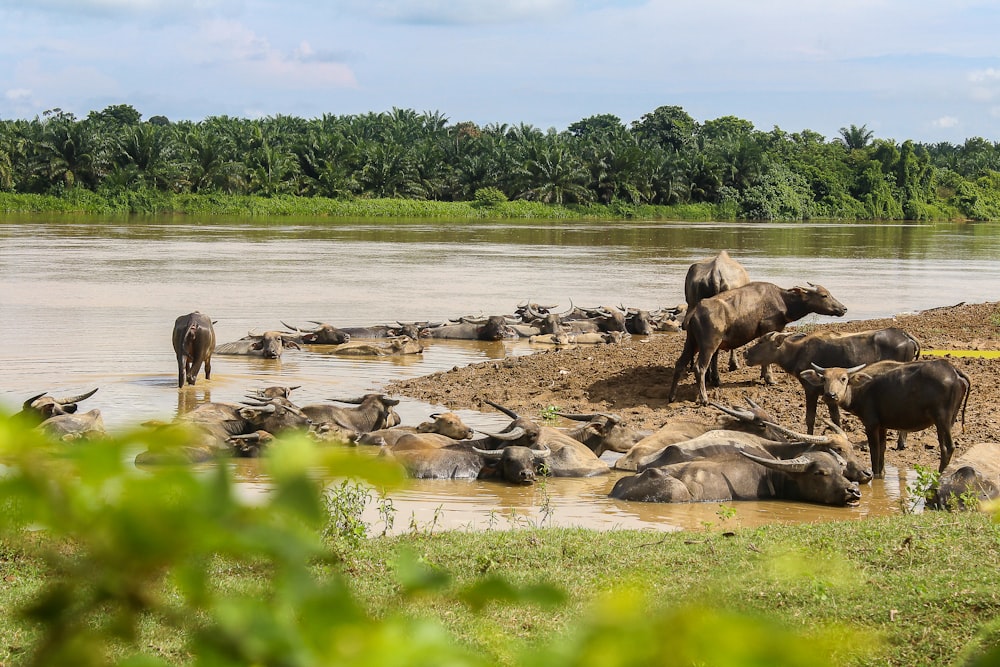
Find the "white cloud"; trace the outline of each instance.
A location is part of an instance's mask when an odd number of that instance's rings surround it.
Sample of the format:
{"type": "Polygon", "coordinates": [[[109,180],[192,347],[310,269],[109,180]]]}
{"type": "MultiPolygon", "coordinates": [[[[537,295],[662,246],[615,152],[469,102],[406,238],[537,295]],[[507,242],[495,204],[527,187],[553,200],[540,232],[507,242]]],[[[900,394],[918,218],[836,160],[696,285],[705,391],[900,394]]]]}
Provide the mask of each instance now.
{"type": "Polygon", "coordinates": [[[194,52],[194,58],[205,65],[216,66],[252,80],[256,83],[284,87],[353,87],[357,85],[356,77],[350,67],[328,52],[319,53],[307,42],[301,42],[296,49],[286,52],[273,46],[267,39],[239,22],[223,20],[213,20],[205,22],[186,50],[194,52]]]}
{"type": "Polygon", "coordinates": [[[932,126],[938,128],[948,129],[956,127],[959,125],[959,119],[953,116],[944,116],[932,121],[932,126]]]}
{"type": "Polygon", "coordinates": [[[25,88],[14,88],[12,89],[8,89],[4,94],[5,99],[14,102],[22,102],[30,99],[32,94],[32,90],[25,88]]]}
{"type": "Polygon", "coordinates": [[[437,25],[463,25],[507,23],[536,20],[566,14],[572,11],[574,4],[573,0],[505,0],[501,3],[494,0],[349,0],[341,4],[351,11],[383,20],[402,23],[437,25]]]}

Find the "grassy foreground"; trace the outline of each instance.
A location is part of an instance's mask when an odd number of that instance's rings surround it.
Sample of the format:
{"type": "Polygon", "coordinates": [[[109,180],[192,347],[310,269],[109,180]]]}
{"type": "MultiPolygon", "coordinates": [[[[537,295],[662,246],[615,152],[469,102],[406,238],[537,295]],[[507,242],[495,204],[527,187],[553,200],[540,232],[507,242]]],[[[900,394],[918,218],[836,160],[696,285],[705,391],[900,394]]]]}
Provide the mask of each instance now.
{"type": "Polygon", "coordinates": [[[369,456],[353,456],[343,448],[319,448],[304,438],[283,440],[273,447],[265,463],[273,491],[257,505],[243,502],[226,465],[137,470],[129,462],[138,448],[181,446],[186,437],[140,429],[111,440],[67,447],[0,418],[0,454],[6,468],[0,482],[0,660],[3,664],[160,666],[165,665],[503,665],[559,667],[573,665],[932,665],[997,664],[1000,628],[1000,529],[986,513],[933,513],[825,524],[663,534],[637,531],[600,532],[536,527],[507,531],[437,533],[416,525],[404,536],[376,537],[359,519],[366,500],[350,489],[390,488],[403,483],[399,471],[369,456]]]}

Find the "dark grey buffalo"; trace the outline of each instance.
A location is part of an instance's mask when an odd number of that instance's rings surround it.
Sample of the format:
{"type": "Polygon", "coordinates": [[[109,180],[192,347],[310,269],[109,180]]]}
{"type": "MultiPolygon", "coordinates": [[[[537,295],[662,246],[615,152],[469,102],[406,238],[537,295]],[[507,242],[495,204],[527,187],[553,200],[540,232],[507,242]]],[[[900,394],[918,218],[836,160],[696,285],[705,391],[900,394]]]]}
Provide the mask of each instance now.
{"type": "Polygon", "coordinates": [[[299,334],[290,334],[278,331],[270,330],[262,333],[248,332],[247,336],[237,341],[221,344],[216,349],[216,354],[227,355],[253,356],[271,359],[276,359],[280,358],[285,348],[296,349],[302,349],[296,339],[299,334]]]}
{"type": "Polygon", "coordinates": [[[984,442],[973,445],[959,457],[951,462],[941,475],[931,497],[928,502],[928,506],[937,509],[976,509],[980,503],[1000,497],[1000,443],[984,442]]]}
{"type": "Polygon", "coordinates": [[[817,366],[800,374],[803,379],[823,388],[824,395],[861,420],[865,429],[875,476],[883,479],[887,429],[916,432],[935,425],[940,451],[939,471],[944,471],[953,453],[952,427],[961,409],[963,417],[971,386],[968,377],[943,358],[905,362],[884,361],[852,368],[824,368],[817,366]]]}
{"type": "MultiPolygon", "coordinates": [[[[691,312],[692,308],[702,300],[732,289],[746,285],[750,282],[749,275],[741,264],[730,256],[726,250],[722,250],[715,256],[697,261],[690,265],[685,276],[684,289],[686,304],[686,314],[691,312]]],[[[730,350],[729,370],[738,369],[738,361],[735,355],[735,350],[730,350]]],[[[682,326],[686,327],[686,317],[682,326]]],[[[712,363],[717,365],[717,359],[712,363]]]]}
{"type": "Polygon", "coordinates": [[[306,344],[319,344],[338,345],[346,343],[350,341],[351,337],[350,333],[329,324],[317,321],[312,321],[316,326],[312,328],[307,328],[295,327],[284,322],[281,323],[286,327],[299,334],[300,338],[298,342],[306,344]]]}
{"type": "MultiPolygon", "coordinates": [[[[802,378],[799,374],[813,366],[849,368],[885,360],[902,362],[915,360],[919,357],[921,348],[917,340],[900,328],[893,327],[883,329],[853,333],[841,334],[825,331],[802,333],[772,332],[760,338],[746,352],[746,362],[750,366],[776,364],[800,382],[805,392],[807,433],[813,434],[818,401],[823,392],[821,387],[802,378]]],[[[841,424],[839,407],[833,399],[824,396],[832,420],[837,426],[841,424]]],[[[900,432],[900,443],[904,442],[904,432],[900,432]]]]}
{"type": "Polygon", "coordinates": [[[185,382],[191,385],[195,384],[200,368],[204,365],[206,381],[211,378],[211,359],[216,343],[215,334],[211,317],[196,311],[179,317],[175,321],[172,334],[172,344],[176,356],[178,371],[178,388],[183,387],[185,382]]]}
{"type": "Polygon", "coordinates": [[[441,339],[452,339],[494,341],[517,338],[521,335],[512,327],[519,322],[513,318],[497,315],[480,318],[463,317],[459,322],[428,327],[425,331],[426,337],[441,339]]]}
{"type": "Polygon", "coordinates": [[[824,288],[818,285],[785,289],[768,282],[752,282],[744,286],[729,290],[701,301],[689,311],[686,322],[686,338],[683,350],[675,365],[668,401],[675,401],[678,384],[697,353],[696,370],[699,403],[707,404],[706,376],[711,368],[710,380],[714,386],[720,385],[715,353],[720,350],[734,350],[772,331],[780,331],[790,322],[795,321],[811,313],[839,316],[845,315],[847,309],[824,288]]]}
{"type": "Polygon", "coordinates": [[[841,506],[857,506],[860,499],[859,486],[844,475],[844,465],[837,455],[823,451],[809,451],[789,461],[741,452],[729,458],[708,458],[647,469],[637,475],[620,478],[609,495],[621,500],[670,503],[782,499],[841,506]]]}
{"type": "Polygon", "coordinates": [[[332,398],[328,400],[354,405],[349,407],[321,403],[301,406],[301,410],[319,427],[325,423],[360,434],[391,427],[398,424],[398,416],[393,409],[400,401],[379,393],[370,393],[358,398],[332,398]]]}

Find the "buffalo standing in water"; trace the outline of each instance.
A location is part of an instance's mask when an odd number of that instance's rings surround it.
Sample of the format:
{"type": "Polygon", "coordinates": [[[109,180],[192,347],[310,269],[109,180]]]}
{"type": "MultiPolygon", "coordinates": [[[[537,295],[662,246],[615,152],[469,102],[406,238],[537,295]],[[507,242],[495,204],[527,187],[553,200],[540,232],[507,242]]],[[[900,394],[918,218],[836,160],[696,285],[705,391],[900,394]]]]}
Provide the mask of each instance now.
{"type": "Polygon", "coordinates": [[[193,386],[203,363],[205,368],[205,380],[211,379],[211,357],[215,348],[215,334],[212,320],[206,315],[197,311],[178,317],[175,321],[172,337],[173,348],[176,354],[178,369],[178,388],[183,387],[185,380],[193,386]]]}

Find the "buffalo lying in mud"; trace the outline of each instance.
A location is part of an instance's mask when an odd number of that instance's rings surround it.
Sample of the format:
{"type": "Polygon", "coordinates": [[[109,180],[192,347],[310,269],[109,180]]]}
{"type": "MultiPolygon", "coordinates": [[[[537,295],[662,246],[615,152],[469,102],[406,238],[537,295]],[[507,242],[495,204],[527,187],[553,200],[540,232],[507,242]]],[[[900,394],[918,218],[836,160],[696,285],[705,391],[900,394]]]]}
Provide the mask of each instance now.
{"type": "Polygon", "coordinates": [[[745,451],[739,451],[731,457],[699,459],[688,462],[650,468],[636,475],[622,478],[613,487],[610,497],[622,500],[672,503],[783,499],[841,506],[857,506],[860,499],[858,485],[843,474],[844,464],[836,454],[822,451],[810,451],[788,460],[750,454],[745,451]]]}

